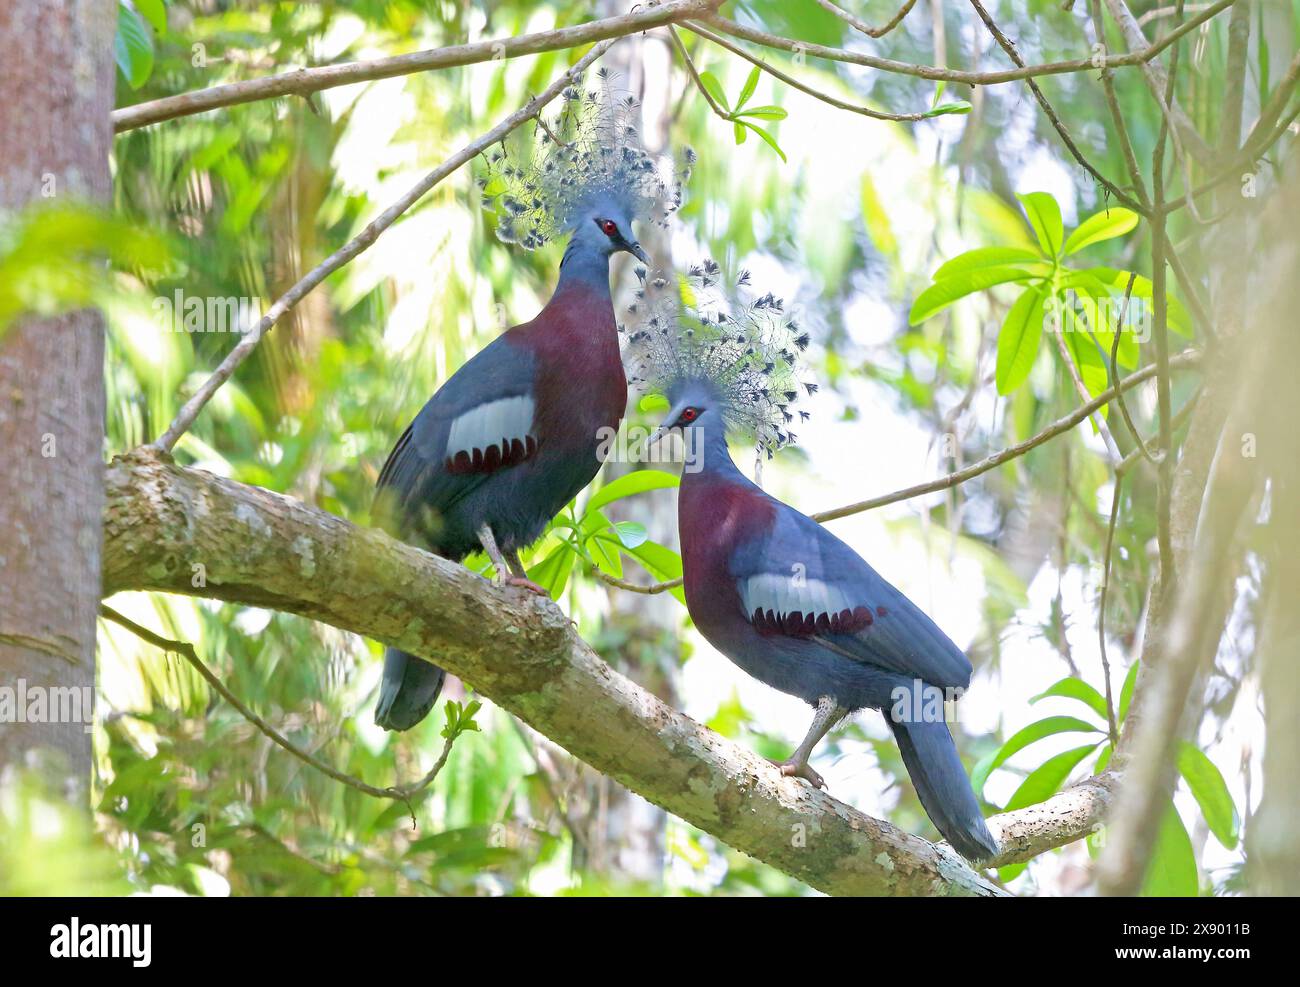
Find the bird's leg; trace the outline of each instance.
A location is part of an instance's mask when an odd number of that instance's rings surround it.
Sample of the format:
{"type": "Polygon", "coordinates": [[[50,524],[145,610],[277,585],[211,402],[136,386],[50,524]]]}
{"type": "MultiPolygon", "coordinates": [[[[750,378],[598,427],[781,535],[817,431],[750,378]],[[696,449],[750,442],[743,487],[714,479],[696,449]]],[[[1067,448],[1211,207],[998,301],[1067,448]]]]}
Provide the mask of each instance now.
{"type": "Polygon", "coordinates": [[[527,578],[515,552],[512,551],[509,562],[498,546],[490,526],[485,523],[477,530],[478,538],[493,564],[496,576],[495,581],[500,585],[518,586],[544,596],[549,596],[546,590],[527,578]]]}
{"type": "Polygon", "coordinates": [[[809,766],[809,760],[813,750],[827,732],[839,722],[850,711],[840,706],[828,695],[818,698],[814,719],[805,737],[791,757],[782,762],[774,762],[783,775],[803,778],[817,788],[826,788],[824,779],[809,766]]]}
{"type": "Polygon", "coordinates": [[[526,570],[519,559],[517,551],[513,551],[506,556],[506,562],[511,573],[517,577],[526,578],[526,570]]]}

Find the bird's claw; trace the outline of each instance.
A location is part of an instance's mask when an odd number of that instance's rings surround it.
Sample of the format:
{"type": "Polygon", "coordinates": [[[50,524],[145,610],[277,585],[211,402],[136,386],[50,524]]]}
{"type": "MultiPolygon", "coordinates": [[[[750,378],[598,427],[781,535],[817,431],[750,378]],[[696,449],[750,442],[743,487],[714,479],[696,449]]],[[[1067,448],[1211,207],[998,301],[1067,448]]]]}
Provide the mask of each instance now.
{"type": "Polygon", "coordinates": [[[807,762],[789,759],[782,761],[772,761],[783,776],[801,778],[809,783],[815,788],[825,790],[827,786],[822,776],[811,768],[807,762]]]}
{"type": "Polygon", "coordinates": [[[522,588],[542,596],[549,597],[549,592],[545,589],[534,582],[524,577],[516,576],[511,575],[502,580],[502,585],[522,588]]]}

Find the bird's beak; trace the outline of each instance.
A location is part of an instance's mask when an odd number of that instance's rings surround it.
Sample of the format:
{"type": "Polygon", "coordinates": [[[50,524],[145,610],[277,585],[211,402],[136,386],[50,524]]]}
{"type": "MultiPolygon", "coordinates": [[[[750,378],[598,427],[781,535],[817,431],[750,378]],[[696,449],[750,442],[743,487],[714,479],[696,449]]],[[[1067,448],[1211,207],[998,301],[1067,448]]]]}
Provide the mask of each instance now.
{"type": "Polygon", "coordinates": [[[665,426],[661,425],[654,430],[646,440],[642,448],[642,459],[646,456],[653,447],[669,433],[669,429],[665,426]]]}
{"type": "Polygon", "coordinates": [[[653,266],[649,257],[638,242],[633,241],[627,244],[625,249],[647,266],[653,266]]]}

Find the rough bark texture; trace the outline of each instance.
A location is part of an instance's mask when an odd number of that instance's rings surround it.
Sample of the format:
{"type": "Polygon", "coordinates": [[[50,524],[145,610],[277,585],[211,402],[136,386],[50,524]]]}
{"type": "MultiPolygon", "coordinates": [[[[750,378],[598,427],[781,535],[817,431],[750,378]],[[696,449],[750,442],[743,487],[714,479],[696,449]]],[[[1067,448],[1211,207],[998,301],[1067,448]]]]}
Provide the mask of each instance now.
{"type": "MultiPolygon", "coordinates": [[[[516,590],[501,589],[457,565],[277,494],[174,465],[143,450],[115,460],[108,469],[103,594],[136,588],[201,596],[297,613],[413,652],[438,654],[446,668],[594,768],[731,845],[828,893],[894,895],[996,895],[1000,890],[969,869],[954,853],[868,816],[777,772],[766,760],[700,726],[609,668],[577,635],[557,607],[516,590]]],[[[998,864],[1022,860],[1090,834],[1108,806],[1115,776],[1107,774],[1060,793],[1046,803],[989,820],[1007,846],[998,864]]]]}
{"type": "Polygon", "coordinates": [[[116,459],[107,471],[104,595],[132,588],[184,593],[293,612],[418,653],[439,654],[445,667],[581,759],[672,812],[746,852],[826,892],[843,894],[994,895],[999,890],[973,872],[951,852],[843,805],[799,780],[782,777],[767,761],[705,729],[610,669],[576,634],[558,607],[519,591],[496,587],[468,570],[277,494],[141,456],[116,459]]]}
{"type": "MultiPolygon", "coordinates": [[[[103,373],[103,322],[98,312],[84,311],[58,317],[21,320],[0,337],[0,445],[5,461],[0,473],[0,687],[52,690],[48,699],[93,686],[102,515],[103,373]]],[[[0,37],[11,40],[0,63],[0,214],[12,215],[42,202],[101,201],[109,195],[110,114],[114,88],[112,52],[117,5],[113,0],[5,0],[0,6],[0,37]]],[[[62,751],[70,778],[86,782],[90,769],[89,708],[74,722],[0,723],[0,768],[20,761],[39,747],[62,751]]]]}

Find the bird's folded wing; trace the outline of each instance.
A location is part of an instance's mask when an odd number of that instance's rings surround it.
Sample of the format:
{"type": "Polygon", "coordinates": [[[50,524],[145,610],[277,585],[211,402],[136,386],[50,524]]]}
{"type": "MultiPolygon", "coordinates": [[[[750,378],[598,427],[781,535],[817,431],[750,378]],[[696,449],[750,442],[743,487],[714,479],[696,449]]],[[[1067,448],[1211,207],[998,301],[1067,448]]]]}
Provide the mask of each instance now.
{"type": "Polygon", "coordinates": [[[399,439],[380,474],[378,486],[397,492],[401,513],[408,515],[419,510],[445,511],[491,475],[530,459],[537,451],[539,438],[535,430],[534,367],[532,354],[505,334],[472,358],[438,390],[399,439]]]}
{"type": "Polygon", "coordinates": [[[832,533],[786,505],[777,503],[778,515],[769,533],[742,545],[733,554],[731,568],[747,618],[761,634],[810,638],[845,656],[942,687],[966,688],[972,670],[968,659],[924,613],[832,533]]]}

